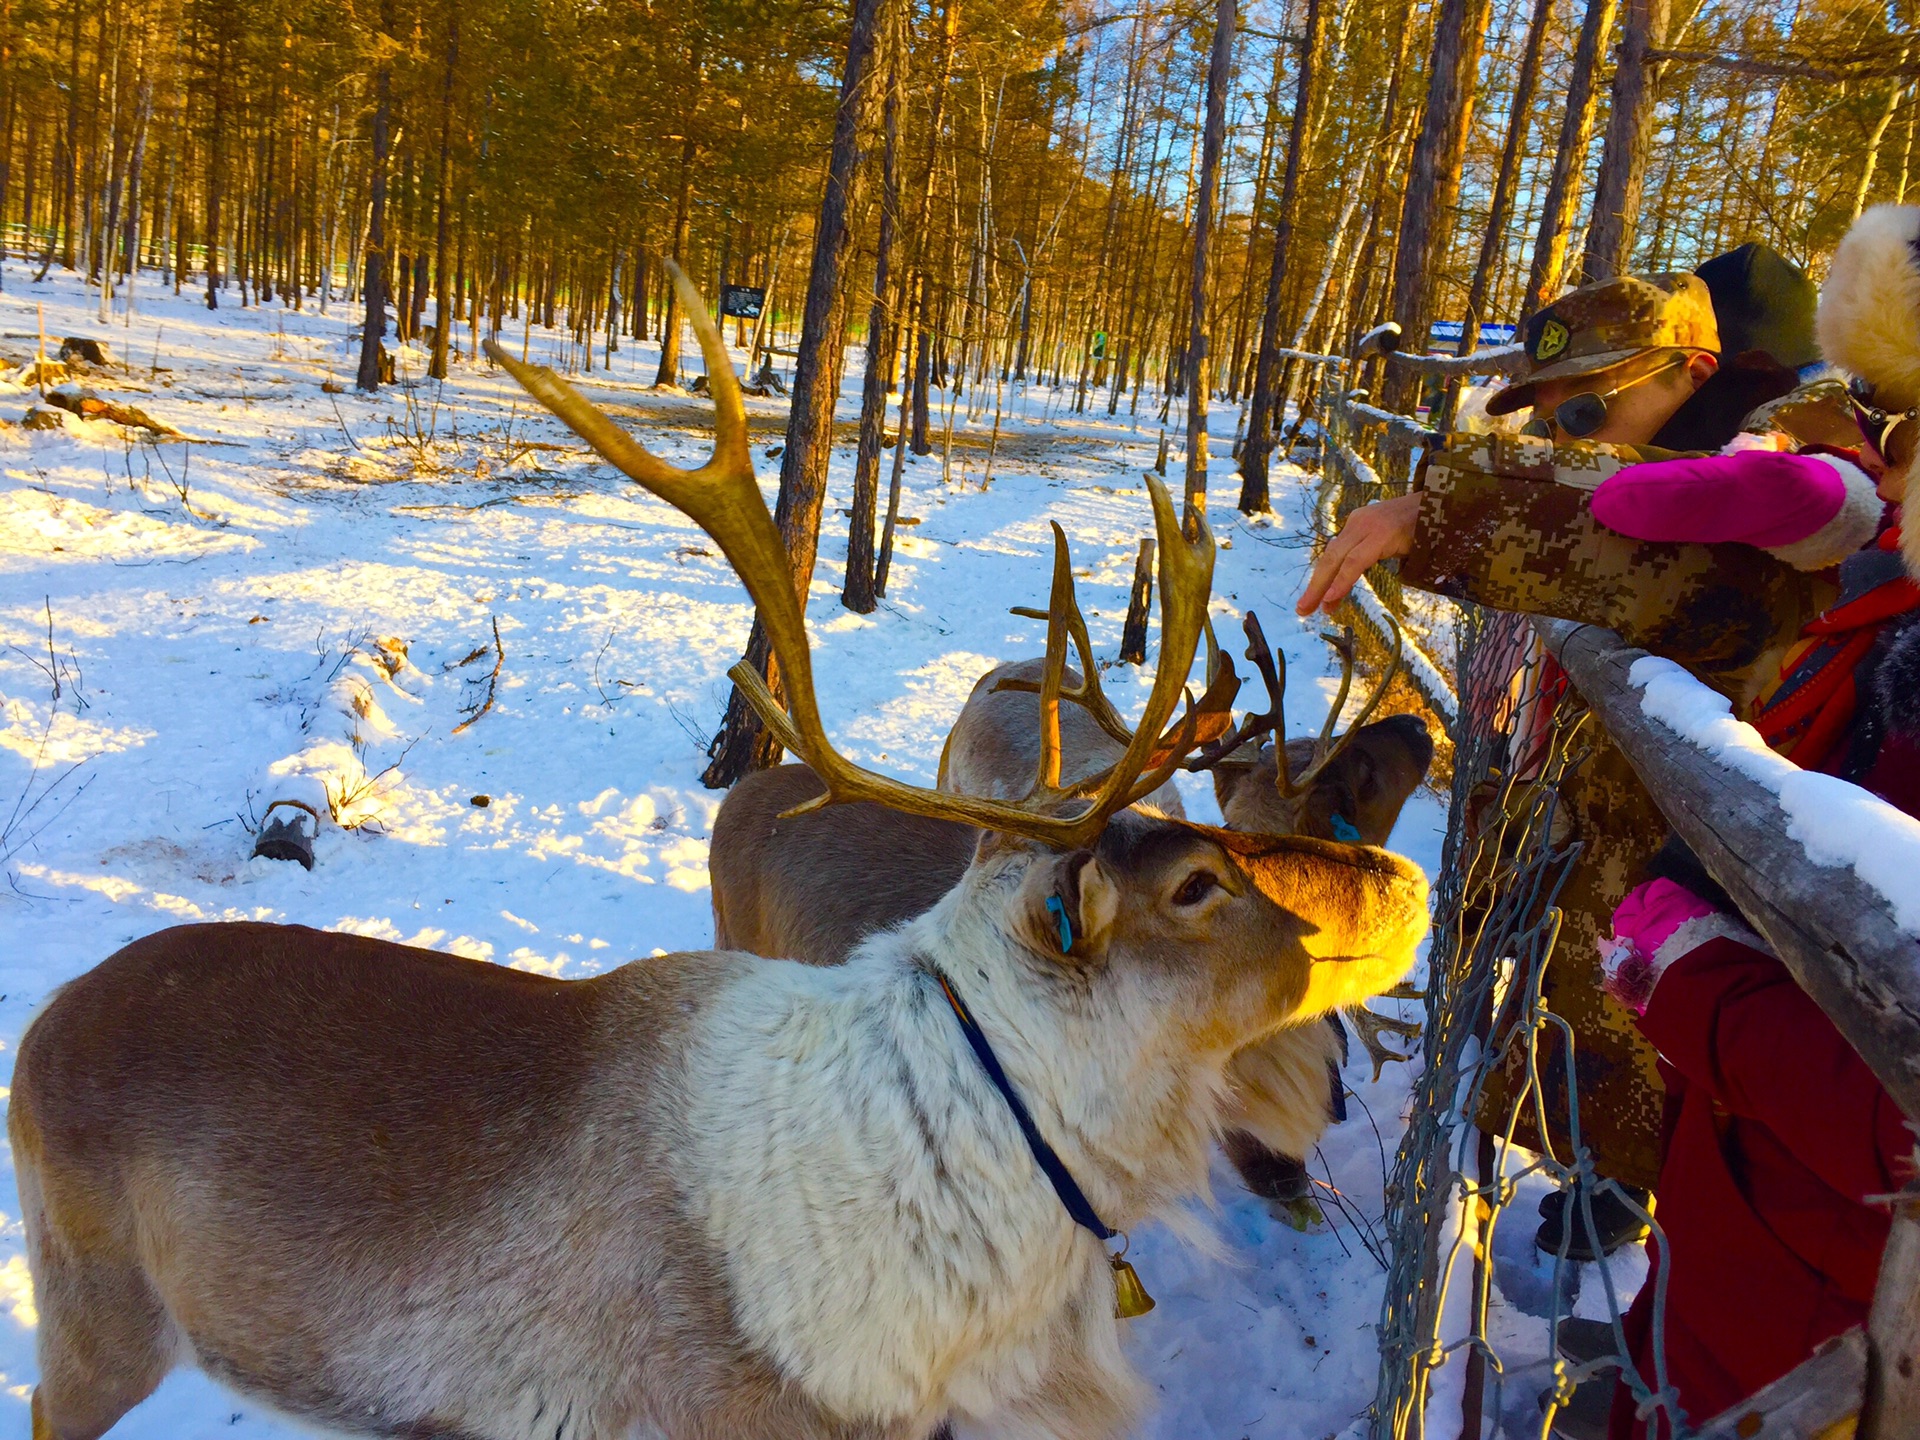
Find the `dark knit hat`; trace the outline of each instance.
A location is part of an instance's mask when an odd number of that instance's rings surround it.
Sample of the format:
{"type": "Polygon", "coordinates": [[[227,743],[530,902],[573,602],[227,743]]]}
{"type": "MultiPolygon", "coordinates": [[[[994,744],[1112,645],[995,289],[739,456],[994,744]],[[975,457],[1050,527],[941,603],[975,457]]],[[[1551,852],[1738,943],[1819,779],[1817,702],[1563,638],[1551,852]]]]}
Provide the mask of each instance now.
{"type": "Polygon", "coordinates": [[[1721,342],[1721,353],[1728,357],[1759,350],[1789,369],[1798,370],[1820,359],[1813,327],[1818,295],[1815,285],[1798,267],[1765,244],[1751,242],[1701,264],[1694,273],[1709,287],[1721,342]]]}

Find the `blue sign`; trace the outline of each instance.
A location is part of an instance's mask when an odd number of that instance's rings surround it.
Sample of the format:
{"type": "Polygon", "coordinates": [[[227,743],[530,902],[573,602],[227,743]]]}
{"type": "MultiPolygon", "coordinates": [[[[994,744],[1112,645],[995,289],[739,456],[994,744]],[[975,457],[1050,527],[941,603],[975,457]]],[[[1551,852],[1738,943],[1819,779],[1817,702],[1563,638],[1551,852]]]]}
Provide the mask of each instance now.
{"type": "MultiPolygon", "coordinates": [[[[1513,324],[1482,322],[1479,328],[1479,345],[1483,347],[1512,343],[1516,334],[1516,328],[1513,324]]],[[[1430,341],[1457,346],[1464,332],[1464,321],[1434,321],[1430,328],[1430,341]]]]}

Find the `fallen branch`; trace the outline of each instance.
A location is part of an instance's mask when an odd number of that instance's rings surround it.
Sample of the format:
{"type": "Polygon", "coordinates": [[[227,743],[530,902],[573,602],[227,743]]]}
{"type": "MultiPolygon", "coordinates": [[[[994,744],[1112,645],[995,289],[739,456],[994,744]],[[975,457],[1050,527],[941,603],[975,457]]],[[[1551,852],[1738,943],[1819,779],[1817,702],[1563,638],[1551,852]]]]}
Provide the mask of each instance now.
{"type": "Polygon", "coordinates": [[[452,730],[451,734],[457,735],[468,729],[487,713],[494,705],[498,679],[504,663],[504,651],[499,629],[497,616],[493,616],[492,624],[495,658],[495,664],[486,681],[486,693],[481,704],[469,714],[468,718],[452,730]]]}

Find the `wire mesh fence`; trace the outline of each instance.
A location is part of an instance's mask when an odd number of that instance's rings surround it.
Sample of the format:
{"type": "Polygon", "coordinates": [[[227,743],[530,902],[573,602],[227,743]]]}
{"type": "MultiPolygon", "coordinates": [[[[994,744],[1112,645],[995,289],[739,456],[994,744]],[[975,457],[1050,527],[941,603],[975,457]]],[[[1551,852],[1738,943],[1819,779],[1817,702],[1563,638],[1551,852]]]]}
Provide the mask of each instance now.
{"type": "MultiPolygon", "coordinates": [[[[1436,895],[1425,1004],[1424,1062],[1385,1194],[1389,1266],[1380,1330],[1380,1369],[1371,1433],[1375,1440],[1518,1434],[1511,1416],[1538,1417],[1532,1433],[1544,1437],[1579,1382],[1617,1367],[1643,1420],[1679,1420],[1661,1361],[1649,1377],[1632,1365],[1622,1320],[1629,1297],[1611,1262],[1598,1263],[1613,1351],[1576,1364],[1558,1355],[1557,1336],[1567,1313],[1569,1250],[1577,1233],[1595,1254],[1602,1248],[1592,1205],[1603,1194],[1616,1198],[1658,1234],[1654,1220],[1632,1193],[1595,1173],[1582,1136],[1574,1032],[1544,1003],[1541,985],[1561,934],[1560,890],[1580,849],[1560,821],[1560,786],[1587,756],[1590,716],[1563,687],[1521,617],[1467,608],[1462,614],[1461,720],[1457,730],[1451,815],[1436,895]],[[1539,1346],[1551,1360],[1538,1406],[1512,1404],[1508,1368],[1492,1323],[1494,1233],[1525,1179],[1536,1174],[1569,1193],[1574,1222],[1561,1226],[1539,1346]],[[1525,1080],[1490,1115],[1488,1080],[1518,1055],[1525,1080]],[[1462,1369],[1459,1414],[1440,1413],[1434,1404],[1438,1373],[1456,1364],[1462,1369]],[[1523,1149],[1513,1138],[1528,1114],[1535,1134],[1565,1133],[1567,1153],[1523,1149]],[[1564,1093],[1566,1113],[1552,1126],[1546,1111],[1551,1093],[1564,1093]],[[1543,1084],[1544,1064],[1565,1066],[1564,1087],[1543,1084]],[[1561,1043],[1541,1045],[1550,1030],[1561,1043]]],[[[1662,1274],[1655,1267],[1652,1353],[1664,1354],[1662,1274]]]]}

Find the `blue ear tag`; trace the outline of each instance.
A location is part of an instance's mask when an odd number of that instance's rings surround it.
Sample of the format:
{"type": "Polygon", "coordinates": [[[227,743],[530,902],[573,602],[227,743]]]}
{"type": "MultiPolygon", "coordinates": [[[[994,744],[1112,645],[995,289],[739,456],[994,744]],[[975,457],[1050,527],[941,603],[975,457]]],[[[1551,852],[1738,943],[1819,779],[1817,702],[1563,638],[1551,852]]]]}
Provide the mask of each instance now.
{"type": "Polygon", "coordinates": [[[1336,812],[1331,816],[1330,823],[1335,839],[1339,842],[1353,844],[1363,843],[1363,837],[1356,827],[1342,815],[1336,812]]]}
{"type": "Polygon", "coordinates": [[[1050,895],[1046,901],[1046,908],[1058,923],[1060,949],[1063,954],[1070,953],[1074,939],[1072,923],[1061,898],[1057,895],[1050,895]]]}

